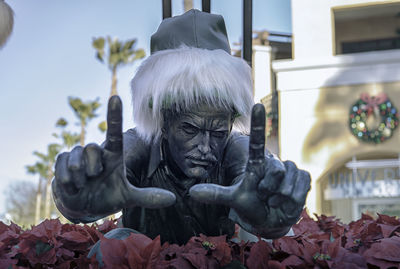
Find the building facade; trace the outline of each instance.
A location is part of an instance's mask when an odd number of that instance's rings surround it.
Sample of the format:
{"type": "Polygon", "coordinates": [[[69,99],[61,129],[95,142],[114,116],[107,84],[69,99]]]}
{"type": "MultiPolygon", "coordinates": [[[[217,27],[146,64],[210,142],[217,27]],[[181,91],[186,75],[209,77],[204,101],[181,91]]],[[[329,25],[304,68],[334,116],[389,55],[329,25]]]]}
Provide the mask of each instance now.
{"type": "Polygon", "coordinates": [[[359,218],[361,213],[372,214],[380,213],[400,216],[400,129],[399,125],[400,93],[400,1],[333,0],[329,1],[292,0],[292,54],[290,59],[274,59],[274,46],[254,47],[254,60],[255,96],[269,107],[275,105],[271,101],[276,94],[277,116],[276,137],[272,136],[270,141],[275,143],[274,151],[284,160],[289,159],[295,161],[299,167],[309,171],[312,176],[312,188],[307,200],[309,212],[336,216],[346,222],[359,218]],[[268,64],[260,63],[266,53],[270,55],[268,64]],[[261,79],[265,75],[268,79],[261,79]]]}

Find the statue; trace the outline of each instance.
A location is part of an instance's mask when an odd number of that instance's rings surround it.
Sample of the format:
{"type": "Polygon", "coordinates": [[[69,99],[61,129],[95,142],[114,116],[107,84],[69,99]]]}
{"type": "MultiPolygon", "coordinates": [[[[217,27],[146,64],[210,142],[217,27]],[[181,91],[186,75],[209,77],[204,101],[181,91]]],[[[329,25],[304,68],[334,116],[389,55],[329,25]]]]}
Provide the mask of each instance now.
{"type": "Polygon", "coordinates": [[[235,222],[249,233],[266,238],[276,238],[285,235],[300,216],[310,187],[310,177],[308,173],[297,168],[292,161],[282,162],[264,149],[265,139],[265,111],[262,104],[253,105],[251,69],[243,60],[230,55],[230,48],[222,16],[191,10],[182,15],[164,20],[151,40],[151,56],[143,62],[132,81],[132,94],[135,120],[137,127],[122,134],[122,101],[115,95],[109,99],[107,119],[108,129],[105,142],[101,145],[89,144],[84,147],[77,146],[70,152],[63,153],[57,158],[55,176],[52,186],[55,203],[62,214],[74,223],[94,221],[123,209],[122,223],[129,231],[142,233],[152,238],[161,235],[161,241],[182,244],[200,233],[212,236],[225,234],[229,237],[233,235],[235,222]],[[250,135],[242,134],[250,128],[250,135]]]}

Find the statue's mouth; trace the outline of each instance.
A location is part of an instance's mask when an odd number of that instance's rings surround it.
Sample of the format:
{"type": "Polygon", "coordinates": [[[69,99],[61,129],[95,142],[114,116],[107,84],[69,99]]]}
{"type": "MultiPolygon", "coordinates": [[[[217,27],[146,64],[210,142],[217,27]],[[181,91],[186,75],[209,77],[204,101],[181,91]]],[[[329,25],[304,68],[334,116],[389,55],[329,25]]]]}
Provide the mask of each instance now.
{"type": "Polygon", "coordinates": [[[203,160],[194,159],[190,159],[191,162],[195,165],[204,166],[208,166],[212,165],[212,162],[211,161],[203,160]]]}

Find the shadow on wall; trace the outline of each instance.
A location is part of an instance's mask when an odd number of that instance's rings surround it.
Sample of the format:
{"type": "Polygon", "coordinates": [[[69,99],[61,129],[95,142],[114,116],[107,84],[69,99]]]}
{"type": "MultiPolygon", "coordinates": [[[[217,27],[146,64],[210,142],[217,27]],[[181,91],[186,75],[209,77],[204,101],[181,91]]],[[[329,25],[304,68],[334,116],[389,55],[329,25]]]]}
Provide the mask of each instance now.
{"type": "MultiPolygon", "coordinates": [[[[333,167],[337,166],[353,156],[362,155],[379,151],[388,152],[400,152],[400,127],[397,127],[394,131],[391,138],[379,144],[362,142],[352,134],[349,125],[350,110],[360,97],[362,93],[367,93],[371,96],[375,96],[382,92],[386,93],[388,97],[393,103],[395,107],[400,108],[400,82],[374,83],[368,83],[350,84],[346,82],[350,75],[348,72],[340,72],[326,82],[326,85],[336,85],[338,86],[321,87],[318,100],[315,106],[315,112],[314,116],[316,120],[304,142],[302,152],[303,159],[307,162],[313,162],[321,158],[321,154],[328,152],[329,156],[325,166],[325,172],[333,167]]],[[[380,81],[380,77],[384,74],[386,68],[390,68],[390,66],[375,69],[373,73],[375,81],[380,81]]],[[[369,77],[364,80],[373,81],[369,77]]],[[[378,117],[376,120],[381,121],[378,117]]]]}

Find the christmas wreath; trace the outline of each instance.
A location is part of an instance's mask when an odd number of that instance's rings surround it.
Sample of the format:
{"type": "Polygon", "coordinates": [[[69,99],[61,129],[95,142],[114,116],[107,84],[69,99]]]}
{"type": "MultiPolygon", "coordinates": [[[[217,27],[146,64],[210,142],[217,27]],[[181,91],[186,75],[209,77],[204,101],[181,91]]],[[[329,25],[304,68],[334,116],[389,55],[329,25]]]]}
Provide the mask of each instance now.
{"type": "Polygon", "coordinates": [[[399,113],[397,109],[389,99],[386,94],[382,93],[376,96],[371,96],[367,93],[363,93],[354,105],[350,108],[350,118],[349,123],[352,134],[362,141],[366,142],[377,143],[375,144],[381,143],[390,138],[399,123],[399,113]],[[368,126],[372,119],[372,124],[375,121],[374,127],[368,126]]]}

